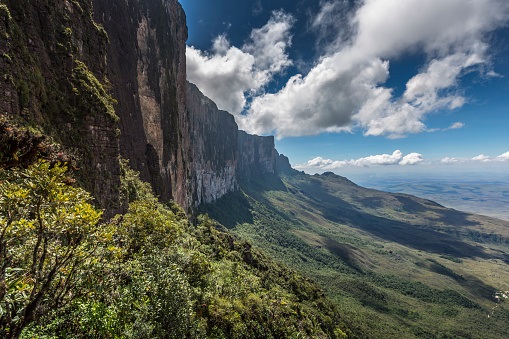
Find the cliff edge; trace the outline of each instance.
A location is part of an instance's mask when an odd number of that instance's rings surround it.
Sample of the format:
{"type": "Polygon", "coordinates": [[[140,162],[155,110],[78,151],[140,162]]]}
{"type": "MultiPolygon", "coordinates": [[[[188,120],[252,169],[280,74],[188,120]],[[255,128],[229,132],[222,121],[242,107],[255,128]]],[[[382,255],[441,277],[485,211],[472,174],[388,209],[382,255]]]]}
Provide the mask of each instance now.
{"type": "Polygon", "coordinates": [[[119,194],[120,178],[119,158],[129,159],[129,166],[139,172],[142,179],[150,183],[162,201],[174,201],[192,215],[199,205],[212,202],[239,188],[239,182],[247,181],[264,173],[277,173],[279,161],[286,170],[290,165],[275,150],[273,137],[251,135],[239,130],[233,115],[221,110],[194,85],[186,81],[186,51],[187,30],[185,13],[177,0],[134,0],[118,1],[96,0],[0,0],[0,69],[4,75],[0,82],[0,113],[19,125],[37,128],[77,158],[80,179],[84,187],[93,193],[99,206],[115,212],[122,210],[119,194]]]}

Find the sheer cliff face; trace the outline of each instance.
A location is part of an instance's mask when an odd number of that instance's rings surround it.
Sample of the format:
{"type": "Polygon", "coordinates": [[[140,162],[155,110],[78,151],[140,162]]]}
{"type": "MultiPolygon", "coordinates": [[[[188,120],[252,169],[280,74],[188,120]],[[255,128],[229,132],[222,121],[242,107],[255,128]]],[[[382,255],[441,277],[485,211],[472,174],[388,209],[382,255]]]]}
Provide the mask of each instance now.
{"type": "Polygon", "coordinates": [[[79,156],[80,178],[85,188],[92,192],[100,206],[113,213],[120,210],[119,191],[120,180],[119,155],[129,160],[130,166],[139,171],[143,180],[150,182],[162,200],[173,200],[192,214],[200,204],[213,202],[225,194],[239,188],[239,182],[266,173],[275,173],[279,154],[274,150],[274,138],[255,136],[239,131],[232,114],[220,110],[193,85],[186,82],[185,65],[185,46],[187,31],[184,12],[177,0],[0,0],[0,67],[3,77],[0,81],[0,113],[39,127],[69,150],[73,150],[79,156]]]}
{"type": "Polygon", "coordinates": [[[158,195],[164,200],[172,199],[189,211],[193,205],[191,156],[190,119],[185,108],[186,84],[185,61],[185,42],[188,38],[184,12],[177,0],[133,0],[117,1],[93,0],[94,6],[95,18],[107,31],[110,43],[108,47],[108,76],[113,84],[113,96],[119,101],[116,110],[120,118],[120,136],[121,154],[130,161],[130,166],[141,172],[141,177],[152,184],[158,195]]]}
{"type": "Polygon", "coordinates": [[[185,46],[187,31],[184,12],[177,0],[135,0],[115,1],[93,0],[96,19],[103,25],[109,35],[108,66],[108,76],[113,84],[113,96],[118,100],[117,113],[120,117],[120,142],[122,155],[130,160],[130,165],[140,172],[144,179],[151,182],[157,193],[164,199],[172,198],[190,213],[200,204],[212,202],[238,188],[238,179],[275,171],[276,154],[273,137],[251,136],[243,132],[239,132],[233,116],[226,112],[218,110],[216,105],[202,94],[194,85],[186,83],[185,64],[185,46]]]}
{"type": "Polygon", "coordinates": [[[114,110],[114,101],[106,92],[106,59],[107,35],[92,19],[90,0],[3,0],[0,4],[0,71],[2,75],[0,82],[0,113],[23,125],[35,126],[44,133],[50,135],[78,157],[80,180],[85,188],[93,193],[99,204],[113,211],[118,207],[119,168],[117,158],[119,146],[117,136],[117,119],[114,110]]]}
{"type": "Polygon", "coordinates": [[[237,189],[236,169],[237,165],[237,134],[238,128],[233,116],[227,112],[218,110],[216,104],[202,94],[194,84],[188,83],[187,92],[187,106],[191,119],[192,159],[194,178],[194,185],[193,190],[195,207],[205,203],[211,203],[227,193],[237,189]]]}
{"type": "Polygon", "coordinates": [[[210,203],[218,199],[227,193],[238,189],[240,182],[248,181],[266,174],[275,174],[278,170],[290,173],[291,168],[287,158],[278,154],[274,146],[274,138],[270,136],[263,136],[251,135],[239,130],[233,116],[227,112],[219,110],[214,102],[202,94],[194,84],[188,83],[187,96],[187,106],[191,122],[192,157],[193,187],[194,202],[196,207],[203,203],[210,203]]]}
{"type": "Polygon", "coordinates": [[[257,177],[263,174],[272,174],[276,173],[276,159],[277,153],[275,149],[274,140],[274,136],[264,136],[250,135],[243,131],[238,131],[238,156],[239,156],[237,172],[239,179],[244,180],[248,180],[252,178],[257,177]]]}
{"type": "Polygon", "coordinates": [[[276,172],[279,173],[287,175],[294,175],[300,173],[300,172],[292,168],[292,167],[289,161],[288,157],[282,154],[278,154],[276,151],[276,162],[275,160],[276,166],[276,172]]]}

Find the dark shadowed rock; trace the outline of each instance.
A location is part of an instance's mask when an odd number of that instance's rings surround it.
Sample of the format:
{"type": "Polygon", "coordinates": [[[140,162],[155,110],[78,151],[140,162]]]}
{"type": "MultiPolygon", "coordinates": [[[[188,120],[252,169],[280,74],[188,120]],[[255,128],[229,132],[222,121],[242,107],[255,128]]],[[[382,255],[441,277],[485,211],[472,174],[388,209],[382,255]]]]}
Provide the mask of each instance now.
{"type": "Polygon", "coordinates": [[[141,178],[150,183],[162,201],[174,200],[190,214],[194,213],[199,205],[215,201],[227,193],[237,190],[239,181],[257,178],[264,174],[274,174],[278,171],[288,174],[292,172],[288,159],[275,151],[273,137],[251,135],[239,130],[233,116],[221,110],[195,86],[187,83],[185,54],[187,34],[185,13],[177,0],[132,0],[118,1],[96,0],[6,0],[0,8],[0,69],[4,75],[0,85],[0,112],[24,125],[35,125],[63,146],[77,155],[81,181],[86,189],[92,192],[100,206],[114,212],[122,210],[119,195],[120,176],[119,157],[129,160],[130,167],[140,172],[141,178]]]}
{"type": "Polygon", "coordinates": [[[117,1],[93,0],[96,20],[103,25],[108,33],[110,42],[108,46],[108,75],[113,86],[113,95],[118,101],[117,112],[120,117],[120,135],[121,155],[130,160],[130,165],[141,173],[141,177],[151,183],[162,200],[174,200],[188,211],[192,207],[190,155],[191,151],[190,120],[185,105],[186,88],[185,57],[185,43],[187,39],[187,29],[185,15],[177,0],[152,1],[139,1],[135,0],[117,1]]]}
{"type": "Polygon", "coordinates": [[[239,179],[246,180],[260,176],[262,174],[274,174],[276,171],[276,156],[277,152],[275,149],[273,136],[266,136],[250,135],[243,131],[238,131],[238,150],[239,158],[237,172],[239,179]]]}
{"type": "Polygon", "coordinates": [[[292,168],[290,163],[288,157],[282,154],[277,154],[276,157],[276,171],[277,173],[281,173],[287,175],[293,175],[302,173],[292,168]]]}
{"type": "Polygon", "coordinates": [[[120,171],[117,159],[119,147],[117,135],[118,118],[115,114],[114,101],[107,93],[107,69],[106,60],[108,41],[107,33],[92,20],[92,5],[90,0],[63,1],[59,0],[4,0],[0,6],[0,71],[2,75],[0,82],[0,112],[22,125],[35,126],[61,144],[77,156],[81,184],[94,195],[98,204],[113,213],[119,206],[119,179],[120,171]]]}

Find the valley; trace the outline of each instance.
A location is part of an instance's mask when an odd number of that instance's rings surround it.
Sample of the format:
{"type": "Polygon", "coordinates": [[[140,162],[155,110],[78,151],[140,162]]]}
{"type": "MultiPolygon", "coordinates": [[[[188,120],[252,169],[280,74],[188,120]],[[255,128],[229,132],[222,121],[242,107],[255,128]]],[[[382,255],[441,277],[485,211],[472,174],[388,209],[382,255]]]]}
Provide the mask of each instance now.
{"type": "Polygon", "coordinates": [[[243,184],[241,192],[227,195],[214,204],[207,207],[207,211],[235,233],[271,254],[276,259],[313,277],[338,304],[346,322],[358,338],[369,337],[497,338],[509,334],[509,330],[502,319],[509,317],[509,307],[503,303],[488,317],[496,302],[495,293],[509,287],[509,251],[507,244],[509,237],[509,223],[501,220],[457,211],[427,200],[404,194],[394,194],[363,188],[342,177],[329,173],[311,176],[294,172],[290,175],[270,176],[243,184]]]}
{"type": "MultiPolygon", "coordinates": [[[[353,181],[330,172],[311,176],[293,169],[288,158],[276,150],[275,140],[286,135],[249,129],[249,116],[223,110],[190,80],[189,52],[206,59],[210,56],[189,46],[188,18],[179,0],[0,0],[0,257],[0,337],[7,338],[363,338],[509,338],[509,213],[508,176],[486,180],[458,178],[363,178],[353,181]]],[[[240,49],[220,37],[213,43],[215,51],[240,53],[257,71],[258,87],[242,90],[240,101],[254,106],[254,96],[271,83],[268,68],[273,64],[271,55],[249,55],[264,48],[248,43],[240,49]]],[[[420,154],[395,152],[400,158],[369,156],[345,163],[381,162],[399,168],[424,161],[420,154]]],[[[282,19],[287,34],[294,20],[278,12],[267,11],[268,25],[253,29],[249,39],[259,38],[278,50],[281,44],[262,37],[264,29],[282,19]]],[[[386,78],[389,61],[374,62],[346,72],[353,75],[379,74],[370,68],[377,65],[386,78]]],[[[212,76],[213,87],[234,95],[240,84],[218,81],[212,76]]],[[[303,95],[296,108],[319,112],[316,102],[303,95]]],[[[384,85],[380,79],[370,85],[360,78],[352,82],[367,91],[384,85]]],[[[324,99],[322,109],[336,111],[349,105],[324,99]]],[[[348,131],[348,126],[321,126],[318,133],[348,131]]],[[[316,92],[346,98],[326,86],[316,92]]],[[[306,77],[294,76],[292,86],[302,86],[306,77]]],[[[466,127],[454,122],[440,132],[466,127]]],[[[325,167],[336,163],[330,159],[317,158],[325,167]]],[[[353,117],[344,116],[340,124],[354,123],[353,117]]],[[[291,60],[273,72],[286,72],[291,60]]],[[[293,115],[295,101],[284,102],[293,115]]],[[[397,130],[383,136],[401,138],[397,130]]],[[[504,167],[505,153],[495,158],[504,167]]],[[[289,121],[310,127],[292,116],[289,121]]],[[[332,115],[325,121],[335,123],[339,120],[332,115]]],[[[292,38],[283,33],[288,47],[292,38]]],[[[463,100],[455,97],[450,106],[463,100]]],[[[345,84],[341,75],[336,84],[345,84]]]]}

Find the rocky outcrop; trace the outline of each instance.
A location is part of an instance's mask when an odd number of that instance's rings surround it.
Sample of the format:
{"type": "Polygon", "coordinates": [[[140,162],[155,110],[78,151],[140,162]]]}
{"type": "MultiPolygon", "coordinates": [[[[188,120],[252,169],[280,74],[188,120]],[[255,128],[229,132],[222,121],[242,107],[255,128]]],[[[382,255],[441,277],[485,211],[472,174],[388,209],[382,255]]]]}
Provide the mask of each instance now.
{"type": "Polygon", "coordinates": [[[0,82],[0,113],[21,125],[35,127],[50,136],[78,158],[79,171],[81,184],[94,195],[98,204],[113,212],[119,207],[119,167],[117,159],[119,147],[117,135],[117,117],[114,110],[114,100],[106,93],[106,56],[108,40],[105,31],[92,20],[92,8],[90,0],[2,0],[0,7],[0,71],[2,75],[0,82]]]}
{"type": "Polygon", "coordinates": [[[279,173],[287,175],[295,175],[300,173],[302,173],[292,168],[290,163],[288,157],[282,154],[277,154],[276,157],[276,172],[279,173]]]}
{"type": "Polygon", "coordinates": [[[184,12],[177,0],[133,0],[117,1],[93,0],[96,20],[103,25],[109,36],[108,57],[108,76],[113,85],[112,94],[119,101],[116,109],[120,119],[120,135],[121,155],[130,160],[130,166],[140,172],[142,179],[150,182],[162,200],[174,200],[189,212],[193,205],[193,186],[190,160],[191,156],[190,120],[185,105],[186,88],[185,57],[185,43],[187,39],[187,30],[184,12]]]}
{"type": "Polygon", "coordinates": [[[204,203],[211,203],[224,195],[237,189],[236,169],[237,165],[237,136],[238,128],[233,116],[227,112],[219,110],[214,102],[202,94],[194,84],[188,83],[187,90],[187,109],[191,118],[192,162],[192,168],[194,179],[193,191],[194,203],[196,207],[204,203]]]}
{"type": "Polygon", "coordinates": [[[287,157],[278,153],[274,145],[274,137],[251,135],[243,131],[239,131],[233,116],[227,112],[219,110],[214,102],[202,94],[194,84],[188,83],[186,104],[191,118],[192,162],[194,207],[215,201],[227,193],[232,192],[239,188],[242,183],[257,179],[267,174],[282,173],[288,175],[299,173],[292,168],[287,157]]]}

